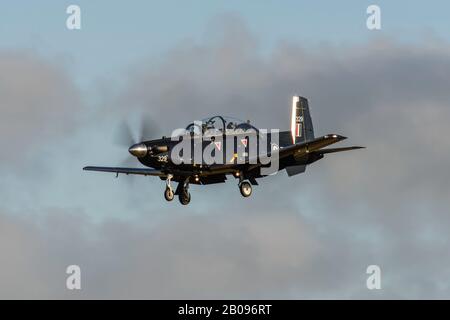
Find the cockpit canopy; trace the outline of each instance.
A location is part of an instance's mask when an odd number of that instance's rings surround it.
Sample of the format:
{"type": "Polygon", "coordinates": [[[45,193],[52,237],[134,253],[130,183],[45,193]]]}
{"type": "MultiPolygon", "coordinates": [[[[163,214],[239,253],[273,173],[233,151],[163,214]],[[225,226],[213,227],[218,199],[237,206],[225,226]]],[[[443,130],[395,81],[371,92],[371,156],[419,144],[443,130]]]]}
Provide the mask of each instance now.
{"type": "Polygon", "coordinates": [[[200,121],[196,121],[190,124],[186,127],[186,131],[194,135],[205,134],[205,133],[213,135],[226,133],[225,134],[237,132],[241,131],[254,130],[255,132],[259,131],[248,122],[250,121],[243,121],[232,117],[215,116],[207,118],[200,121]]]}

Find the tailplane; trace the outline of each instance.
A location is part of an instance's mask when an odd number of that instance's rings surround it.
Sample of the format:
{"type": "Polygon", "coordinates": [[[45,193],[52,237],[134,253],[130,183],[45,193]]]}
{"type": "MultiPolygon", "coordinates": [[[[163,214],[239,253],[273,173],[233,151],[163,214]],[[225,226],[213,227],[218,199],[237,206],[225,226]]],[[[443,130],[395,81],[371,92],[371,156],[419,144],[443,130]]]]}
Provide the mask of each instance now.
{"type": "Polygon", "coordinates": [[[304,172],[307,165],[319,160],[323,158],[325,154],[335,153],[365,148],[358,146],[331,148],[324,148],[330,145],[336,143],[347,138],[336,134],[329,134],[315,139],[312,119],[310,113],[308,101],[305,97],[299,96],[294,96],[292,104],[291,123],[291,130],[280,132],[280,143],[283,147],[282,152],[292,152],[293,161],[285,167],[288,176],[293,176],[304,172]]]}

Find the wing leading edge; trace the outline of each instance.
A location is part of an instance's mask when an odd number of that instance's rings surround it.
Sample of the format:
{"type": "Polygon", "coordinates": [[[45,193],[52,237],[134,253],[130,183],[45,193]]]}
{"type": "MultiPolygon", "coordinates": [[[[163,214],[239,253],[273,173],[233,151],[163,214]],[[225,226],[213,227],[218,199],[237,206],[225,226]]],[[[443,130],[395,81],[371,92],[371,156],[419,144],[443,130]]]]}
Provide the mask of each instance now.
{"type": "Polygon", "coordinates": [[[113,167],[102,167],[92,166],[88,166],[83,168],[83,170],[87,171],[108,172],[119,174],[119,173],[124,174],[132,174],[148,176],[153,176],[166,177],[167,175],[163,172],[159,170],[154,169],[140,168],[135,168],[113,167]]]}

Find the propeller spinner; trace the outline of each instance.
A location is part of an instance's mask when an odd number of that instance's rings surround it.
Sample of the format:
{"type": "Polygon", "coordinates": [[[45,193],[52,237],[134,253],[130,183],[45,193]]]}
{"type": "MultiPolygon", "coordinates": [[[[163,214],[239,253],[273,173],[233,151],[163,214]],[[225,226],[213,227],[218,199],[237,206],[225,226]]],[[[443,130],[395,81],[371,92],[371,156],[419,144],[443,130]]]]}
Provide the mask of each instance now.
{"type": "Polygon", "coordinates": [[[148,150],[147,146],[143,143],[138,143],[133,145],[128,149],[129,153],[138,158],[141,158],[146,156],[149,150],[148,150]]]}

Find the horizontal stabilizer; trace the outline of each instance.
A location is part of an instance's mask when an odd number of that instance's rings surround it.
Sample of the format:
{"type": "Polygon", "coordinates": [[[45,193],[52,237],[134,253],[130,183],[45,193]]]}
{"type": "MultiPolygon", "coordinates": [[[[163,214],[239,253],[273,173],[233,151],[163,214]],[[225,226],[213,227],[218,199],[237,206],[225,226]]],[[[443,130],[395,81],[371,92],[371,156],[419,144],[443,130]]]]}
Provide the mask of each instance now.
{"type": "Polygon", "coordinates": [[[346,151],[361,149],[365,148],[366,147],[356,146],[350,146],[352,147],[348,147],[334,148],[322,149],[315,151],[315,153],[322,154],[334,153],[346,151]]]}
{"type": "MultiPolygon", "coordinates": [[[[300,158],[308,154],[319,150],[327,146],[341,141],[346,139],[346,137],[335,134],[329,134],[324,136],[316,138],[310,141],[293,144],[285,147],[282,147],[265,155],[258,155],[259,160],[270,161],[270,157],[277,156],[281,159],[292,155],[296,158],[300,158]]],[[[252,158],[247,162],[251,163],[256,160],[252,158]]],[[[258,165],[254,166],[257,167],[258,165]]]]}
{"type": "Polygon", "coordinates": [[[319,150],[327,146],[338,142],[346,139],[347,138],[336,134],[329,134],[324,136],[316,138],[313,140],[301,143],[298,143],[284,148],[280,148],[279,153],[280,159],[288,155],[292,154],[296,157],[300,157],[312,152],[319,150]]]}

